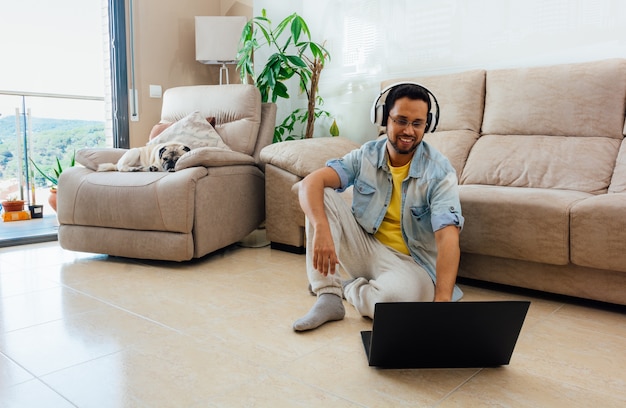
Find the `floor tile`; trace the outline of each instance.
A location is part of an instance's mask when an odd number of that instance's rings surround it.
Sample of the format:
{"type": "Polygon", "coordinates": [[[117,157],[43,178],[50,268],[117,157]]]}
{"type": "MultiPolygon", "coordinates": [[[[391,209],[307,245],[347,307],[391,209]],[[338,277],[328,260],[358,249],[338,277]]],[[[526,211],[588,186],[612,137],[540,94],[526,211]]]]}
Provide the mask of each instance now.
{"type": "Polygon", "coordinates": [[[2,316],[0,323],[0,334],[33,326],[61,319],[65,317],[99,308],[102,304],[94,299],[62,286],[58,286],[53,288],[6,297],[0,298],[0,308],[2,316]]]}
{"type": "Polygon", "coordinates": [[[6,388],[25,382],[34,378],[34,376],[21,367],[16,363],[0,352],[0,389],[6,388]]]}
{"type": "Polygon", "coordinates": [[[0,386],[0,406],[4,408],[76,408],[73,404],[43,383],[39,380],[35,379],[5,389],[0,386]]]}
{"type": "Polygon", "coordinates": [[[579,322],[553,317],[543,322],[531,331],[523,333],[516,347],[512,362],[518,367],[536,375],[552,379],[568,385],[591,391],[611,395],[626,401],[626,337],[598,332],[579,322]]]}
{"type": "Polygon", "coordinates": [[[12,296],[25,294],[31,292],[54,288],[59,286],[59,283],[52,280],[47,279],[45,275],[40,273],[36,270],[24,270],[7,269],[0,271],[0,298],[4,298],[12,296]]]}
{"type": "Polygon", "coordinates": [[[0,350],[29,371],[39,376],[114,353],[141,342],[169,334],[172,331],[157,324],[112,307],[102,306],[101,308],[78,315],[71,315],[61,319],[6,333],[1,337],[0,350]]]}
{"type": "Polygon", "coordinates": [[[207,343],[197,341],[181,334],[172,334],[155,338],[119,352],[96,359],[44,376],[43,380],[78,406],[87,406],[92,401],[114,401],[113,406],[180,407],[190,407],[228,392],[264,375],[266,371],[247,363],[235,355],[224,351],[221,344],[213,346],[207,343]]]}
{"type": "MultiPolygon", "coordinates": [[[[441,370],[388,370],[369,367],[363,348],[360,336],[356,333],[351,336],[345,336],[331,343],[320,342],[323,346],[285,368],[287,373],[305,383],[356,403],[371,407],[412,407],[431,406],[443,398],[451,391],[472,377],[479,370],[475,369],[441,370]]],[[[310,333],[310,337],[320,337],[315,331],[310,333]]]]}
{"type": "Polygon", "coordinates": [[[487,407],[515,407],[524,408],[547,407],[560,407],[585,408],[592,407],[613,408],[624,407],[624,400],[614,395],[606,394],[560,381],[550,377],[539,376],[516,367],[505,367],[507,368],[484,369],[442,402],[436,407],[443,408],[476,406],[487,407]]]}
{"type": "Polygon", "coordinates": [[[285,375],[270,373],[243,385],[225,394],[201,403],[196,407],[218,407],[222,408],[239,407],[299,407],[306,408],[310,407],[357,408],[363,406],[306,384],[285,375]]]}

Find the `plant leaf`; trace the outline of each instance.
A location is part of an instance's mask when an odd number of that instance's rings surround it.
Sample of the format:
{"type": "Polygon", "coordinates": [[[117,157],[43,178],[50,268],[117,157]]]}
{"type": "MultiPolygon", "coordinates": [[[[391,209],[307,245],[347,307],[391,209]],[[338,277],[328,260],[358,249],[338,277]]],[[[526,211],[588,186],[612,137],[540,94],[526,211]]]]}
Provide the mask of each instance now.
{"type": "Polygon", "coordinates": [[[272,43],[272,35],[270,30],[264,26],[260,24],[256,24],[256,26],[262,33],[268,45],[272,43]]]}
{"type": "Polygon", "coordinates": [[[287,55],[286,57],[288,61],[294,65],[305,68],[307,68],[307,64],[305,63],[301,57],[293,55],[287,55]]]}
{"type": "Polygon", "coordinates": [[[275,87],[274,90],[274,95],[277,95],[283,98],[288,99],[289,97],[288,90],[286,86],[281,82],[277,82],[275,87]]]}
{"type": "Polygon", "coordinates": [[[306,34],[308,39],[311,40],[311,37],[310,32],[308,26],[303,18],[299,16],[295,17],[298,21],[299,26],[301,31],[302,31],[306,34]]]}
{"type": "Polygon", "coordinates": [[[282,21],[279,24],[274,32],[274,33],[277,39],[280,36],[284,30],[294,18],[296,15],[295,13],[287,17],[282,21]]]}
{"type": "Polygon", "coordinates": [[[295,18],[294,18],[291,24],[291,32],[294,43],[297,43],[299,39],[300,35],[302,31],[302,20],[299,16],[295,18]]]}

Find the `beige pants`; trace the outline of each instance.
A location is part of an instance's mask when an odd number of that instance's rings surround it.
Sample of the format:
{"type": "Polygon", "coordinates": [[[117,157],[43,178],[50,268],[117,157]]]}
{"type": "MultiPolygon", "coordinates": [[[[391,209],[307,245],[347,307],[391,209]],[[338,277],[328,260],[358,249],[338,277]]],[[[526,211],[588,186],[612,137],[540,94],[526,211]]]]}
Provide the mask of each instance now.
{"type": "MultiPolygon", "coordinates": [[[[428,301],[434,300],[434,284],[428,273],[411,258],[381,243],[372,235],[364,231],[356,221],[347,203],[332,189],[326,187],[324,195],[325,210],[329,221],[336,252],[341,266],[349,276],[356,279],[346,286],[344,295],[347,301],[353,305],[361,315],[373,318],[375,304],[379,302],[428,301]]],[[[337,273],[325,277],[312,267],[313,251],[307,251],[306,258],[307,271],[312,290],[318,295],[325,293],[342,294],[341,280],[337,273]]],[[[313,248],[312,240],[314,235],[313,226],[306,220],[307,248],[313,248]]]]}

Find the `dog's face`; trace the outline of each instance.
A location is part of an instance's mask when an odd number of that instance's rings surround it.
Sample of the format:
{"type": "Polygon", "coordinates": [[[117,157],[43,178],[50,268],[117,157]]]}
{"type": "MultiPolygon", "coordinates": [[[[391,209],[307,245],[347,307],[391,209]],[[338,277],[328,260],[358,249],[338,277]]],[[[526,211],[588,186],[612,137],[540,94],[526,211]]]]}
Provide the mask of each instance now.
{"type": "Polygon", "coordinates": [[[168,172],[174,172],[176,163],[183,154],[190,151],[190,148],[182,144],[174,143],[163,146],[159,149],[158,153],[159,165],[163,171],[168,172]]]}

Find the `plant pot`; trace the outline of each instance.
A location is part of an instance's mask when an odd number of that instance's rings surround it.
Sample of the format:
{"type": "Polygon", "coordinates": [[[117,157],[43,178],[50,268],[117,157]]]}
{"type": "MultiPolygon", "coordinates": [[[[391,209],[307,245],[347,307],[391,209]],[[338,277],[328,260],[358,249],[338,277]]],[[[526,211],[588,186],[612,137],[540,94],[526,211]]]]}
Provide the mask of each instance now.
{"type": "Polygon", "coordinates": [[[2,202],[2,206],[5,212],[20,211],[22,211],[24,206],[25,201],[23,200],[17,200],[13,201],[4,201],[2,202]]]}
{"type": "Polygon", "coordinates": [[[49,204],[56,213],[57,209],[57,189],[50,189],[50,194],[48,198],[48,202],[49,204]]]}
{"type": "Polygon", "coordinates": [[[30,205],[29,208],[31,216],[31,219],[38,218],[43,218],[43,205],[30,205]]]}

